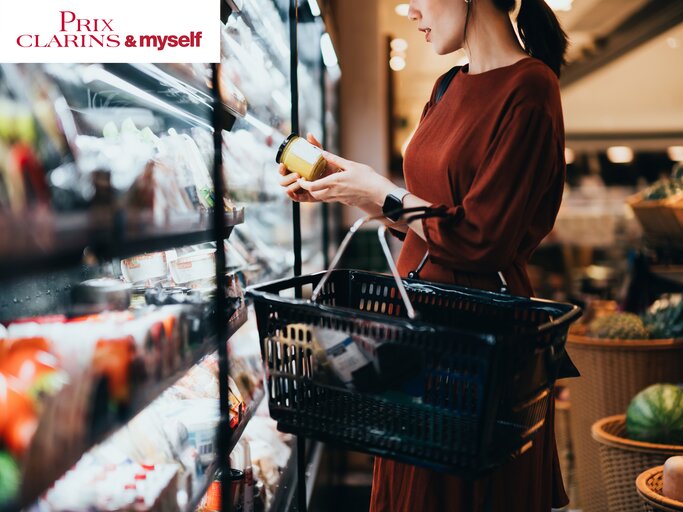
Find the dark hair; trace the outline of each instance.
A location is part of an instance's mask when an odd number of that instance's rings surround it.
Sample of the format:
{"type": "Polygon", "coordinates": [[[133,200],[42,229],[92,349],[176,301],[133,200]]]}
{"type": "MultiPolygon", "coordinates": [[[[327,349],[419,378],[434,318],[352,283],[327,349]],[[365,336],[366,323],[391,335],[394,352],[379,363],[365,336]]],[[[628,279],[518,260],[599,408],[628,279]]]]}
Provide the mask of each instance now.
{"type": "MultiPolygon", "coordinates": [[[[517,19],[518,32],[524,48],[529,55],[539,59],[548,65],[559,78],[562,66],[566,63],[565,55],[568,43],[567,36],[554,13],[544,0],[521,0],[521,4],[517,19]]],[[[516,0],[492,0],[495,7],[504,12],[508,13],[514,9],[516,0]]],[[[467,4],[467,13],[465,25],[465,35],[469,20],[471,6],[477,0],[470,0],[467,4]]]]}

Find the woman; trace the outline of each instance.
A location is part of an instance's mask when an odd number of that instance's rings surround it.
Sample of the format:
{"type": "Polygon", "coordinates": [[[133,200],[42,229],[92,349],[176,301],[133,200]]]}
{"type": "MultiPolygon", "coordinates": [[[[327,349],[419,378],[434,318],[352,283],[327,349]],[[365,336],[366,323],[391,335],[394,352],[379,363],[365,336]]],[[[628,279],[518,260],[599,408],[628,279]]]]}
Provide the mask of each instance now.
{"type": "MultiPolygon", "coordinates": [[[[541,0],[522,0],[517,19],[520,44],[508,14],[515,8],[515,0],[411,0],[409,15],[439,56],[465,48],[470,64],[459,69],[437,103],[440,77],[405,154],[404,169],[407,193],[367,166],[325,152],[329,164],[327,176],[311,183],[280,168],[288,196],[297,201],[335,201],[359,207],[371,215],[388,214],[389,205],[402,204],[405,208],[431,206],[442,210],[443,216],[411,222],[407,228],[387,223],[406,234],[397,269],[404,275],[417,268],[428,250],[428,258],[419,276],[424,280],[459,284],[493,291],[500,287],[498,271],[503,274],[513,295],[533,295],[526,269],[527,260],[543,238],[551,231],[560,204],[565,175],[563,122],[558,80],[568,42],[552,10],[541,0]]],[[[375,461],[371,507],[372,512],[423,511],[471,511],[545,512],[568,503],[561,481],[553,431],[554,410],[550,410],[543,431],[536,437],[533,448],[484,479],[471,484],[452,476],[380,458],[375,461]]]]}

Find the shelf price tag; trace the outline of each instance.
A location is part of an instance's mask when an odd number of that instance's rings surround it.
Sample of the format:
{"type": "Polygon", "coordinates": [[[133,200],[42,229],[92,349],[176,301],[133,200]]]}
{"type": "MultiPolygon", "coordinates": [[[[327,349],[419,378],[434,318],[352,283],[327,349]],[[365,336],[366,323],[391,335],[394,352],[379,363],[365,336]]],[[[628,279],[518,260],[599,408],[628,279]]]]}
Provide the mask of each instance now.
{"type": "Polygon", "coordinates": [[[114,2],[99,0],[24,0],[12,4],[12,8],[0,7],[0,62],[15,63],[199,63],[220,62],[220,2],[216,0],[196,0],[189,4],[186,0],[118,0],[114,2]]]}

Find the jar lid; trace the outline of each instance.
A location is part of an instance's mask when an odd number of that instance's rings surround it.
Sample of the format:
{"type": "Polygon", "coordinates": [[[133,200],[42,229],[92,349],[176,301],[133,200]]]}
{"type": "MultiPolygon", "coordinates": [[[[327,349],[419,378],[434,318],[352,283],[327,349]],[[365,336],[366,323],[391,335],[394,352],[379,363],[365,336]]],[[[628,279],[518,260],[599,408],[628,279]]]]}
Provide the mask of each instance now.
{"type": "Polygon", "coordinates": [[[293,133],[291,133],[283,142],[280,146],[277,153],[276,158],[276,163],[282,163],[281,160],[282,153],[283,153],[286,147],[293,138],[297,137],[297,134],[293,133]]]}

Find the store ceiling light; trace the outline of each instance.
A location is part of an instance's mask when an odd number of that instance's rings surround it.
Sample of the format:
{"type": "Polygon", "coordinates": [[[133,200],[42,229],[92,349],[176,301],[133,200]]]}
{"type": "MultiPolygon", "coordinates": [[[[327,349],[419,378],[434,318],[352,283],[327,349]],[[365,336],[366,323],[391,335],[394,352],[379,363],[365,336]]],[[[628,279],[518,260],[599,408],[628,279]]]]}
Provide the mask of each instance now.
{"type": "Polygon", "coordinates": [[[389,64],[390,68],[394,71],[399,71],[403,70],[406,66],[406,61],[403,57],[399,56],[395,56],[390,59],[389,64]]]}
{"type": "Polygon", "coordinates": [[[546,3],[555,11],[570,11],[572,7],[573,0],[546,0],[546,3]]]}
{"type": "Polygon", "coordinates": [[[406,40],[401,38],[396,38],[392,40],[391,39],[390,45],[391,49],[397,52],[404,52],[408,49],[408,44],[406,40]]]}
{"type": "Polygon", "coordinates": [[[308,0],[308,4],[311,12],[314,17],[317,17],[321,15],[321,12],[318,4],[316,0],[308,0]]]}
{"type": "Polygon", "coordinates": [[[409,4],[405,3],[400,3],[402,4],[398,4],[395,8],[395,12],[400,16],[407,17],[409,13],[409,4]]]}
{"type": "Polygon", "coordinates": [[[623,164],[632,162],[634,158],[634,154],[633,149],[627,146],[612,146],[607,149],[607,156],[610,162],[614,163],[623,164]]]}
{"type": "Polygon", "coordinates": [[[667,149],[667,153],[670,160],[678,162],[683,162],[683,146],[671,146],[667,149]]]}
{"type": "Polygon", "coordinates": [[[567,147],[565,149],[565,161],[567,165],[572,165],[575,161],[575,154],[574,152],[571,148],[567,147]]]}
{"type": "Polygon", "coordinates": [[[326,67],[332,68],[338,65],[338,60],[329,34],[326,32],[322,34],[320,41],[321,50],[323,58],[323,61],[326,67]]]}

